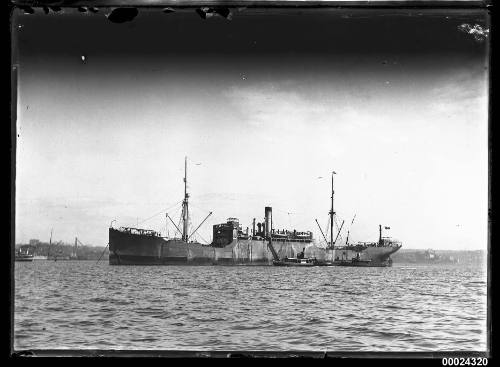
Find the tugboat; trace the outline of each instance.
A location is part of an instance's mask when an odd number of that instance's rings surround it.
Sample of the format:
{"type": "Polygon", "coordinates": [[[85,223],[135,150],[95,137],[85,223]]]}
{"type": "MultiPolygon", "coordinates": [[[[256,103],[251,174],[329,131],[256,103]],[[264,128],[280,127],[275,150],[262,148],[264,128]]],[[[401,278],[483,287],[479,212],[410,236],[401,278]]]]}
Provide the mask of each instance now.
{"type": "Polygon", "coordinates": [[[274,232],[272,228],[272,211],[271,213],[270,222],[270,226],[271,230],[269,235],[267,239],[268,239],[268,247],[272,254],[273,258],[272,264],[275,266],[294,266],[305,267],[318,266],[319,264],[316,258],[312,257],[305,258],[304,254],[305,252],[305,247],[294,257],[285,257],[281,259],[279,258],[278,254],[274,248],[272,242],[272,237],[273,239],[272,233],[274,232]]]}
{"type": "Polygon", "coordinates": [[[273,260],[273,265],[278,266],[317,266],[315,259],[311,258],[299,259],[301,258],[284,258],[284,259],[276,261],[277,260],[273,260]]]}
{"type": "MultiPolygon", "coordinates": [[[[273,261],[273,265],[278,266],[318,266],[318,261],[314,258],[305,258],[304,255],[305,247],[302,252],[298,253],[296,257],[286,257],[280,260],[276,257],[273,261]]],[[[274,256],[275,252],[272,246],[272,242],[269,242],[271,248],[274,256]]]]}

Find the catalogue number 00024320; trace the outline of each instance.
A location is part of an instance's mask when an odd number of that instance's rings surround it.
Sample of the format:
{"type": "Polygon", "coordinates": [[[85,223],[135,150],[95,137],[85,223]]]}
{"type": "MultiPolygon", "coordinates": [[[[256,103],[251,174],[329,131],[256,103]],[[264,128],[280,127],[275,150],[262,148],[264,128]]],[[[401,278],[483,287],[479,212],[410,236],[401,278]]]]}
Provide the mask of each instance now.
{"type": "Polygon", "coordinates": [[[455,358],[449,357],[444,357],[446,358],[442,358],[442,365],[445,366],[484,366],[488,365],[488,359],[483,357],[453,357],[455,358]]]}

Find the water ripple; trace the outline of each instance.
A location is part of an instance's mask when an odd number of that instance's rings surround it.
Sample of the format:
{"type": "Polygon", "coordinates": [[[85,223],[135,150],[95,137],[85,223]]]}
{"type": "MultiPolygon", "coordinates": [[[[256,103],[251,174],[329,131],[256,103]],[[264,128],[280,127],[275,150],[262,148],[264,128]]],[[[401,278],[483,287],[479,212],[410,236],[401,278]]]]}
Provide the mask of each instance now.
{"type": "Polygon", "coordinates": [[[15,348],[56,349],[117,349],[284,350],[383,351],[486,350],[486,274],[485,270],[459,266],[453,267],[396,265],[392,268],[322,268],[296,269],[269,267],[110,266],[104,263],[77,261],[45,262],[15,263],[15,311],[14,320],[15,348]]]}

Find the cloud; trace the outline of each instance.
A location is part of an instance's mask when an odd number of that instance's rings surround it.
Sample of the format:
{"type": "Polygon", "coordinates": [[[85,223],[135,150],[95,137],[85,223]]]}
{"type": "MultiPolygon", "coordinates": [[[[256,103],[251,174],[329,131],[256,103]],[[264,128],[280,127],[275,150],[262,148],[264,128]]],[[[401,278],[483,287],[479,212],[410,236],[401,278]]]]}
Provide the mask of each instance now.
{"type": "Polygon", "coordinates": [[[230,102],[241,114],[250,127],[257,128],[265,128],[302,130],[309,126],[311,122],[316,121],[318,117],[323,115],[329,111],[329,107],[320,101],[304,98],[304,96],[296,90],[284,89],[282,85],[270,83],[260,83],[248,87],[234,86],[229,88],[225,93],[230,102]]]}
{"type": "Polygon", "coordinates": [[[430,90],[428,100],[432,101],[429,106],[432,111],[442,114],[446,114],[461,119],[471,116],[475,122],[484,123],[487,114],[488,82],[486,70],[482,69],[481,71],[461,70],[443,78],[435,87],[430,90]]]}

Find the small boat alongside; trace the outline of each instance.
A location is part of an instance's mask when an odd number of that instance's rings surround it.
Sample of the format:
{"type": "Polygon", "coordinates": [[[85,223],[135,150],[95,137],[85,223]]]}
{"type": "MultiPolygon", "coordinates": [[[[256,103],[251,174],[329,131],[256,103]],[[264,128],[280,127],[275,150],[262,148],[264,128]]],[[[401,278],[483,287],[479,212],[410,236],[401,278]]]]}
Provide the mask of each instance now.
{"type": "Polygon", "coordinates": [[[317,262],[315,258],[300,258],[294,257],[296,258],[284,258],[280,260],[273,260],[273,265],[278,266],[301,266],[299,267],[317,266],[317,262]]]}
{"type": "Polygon", "coordinates": [[[303,248],[302,252],[298,253],[295,257],[287,257],[280,259],[272,244],[272,241],[269,241],[268,245],[272,253],[274,258],[272,262],[274,266],[286,266],[301,267],[324,266],[331,266],[334,264],[330,262],[320,261],[313,257],[308,258],[304,257],[305,248],[303,248]]]}

